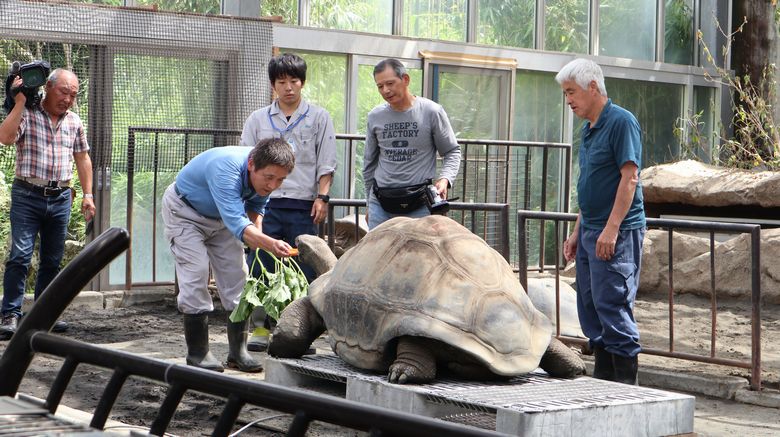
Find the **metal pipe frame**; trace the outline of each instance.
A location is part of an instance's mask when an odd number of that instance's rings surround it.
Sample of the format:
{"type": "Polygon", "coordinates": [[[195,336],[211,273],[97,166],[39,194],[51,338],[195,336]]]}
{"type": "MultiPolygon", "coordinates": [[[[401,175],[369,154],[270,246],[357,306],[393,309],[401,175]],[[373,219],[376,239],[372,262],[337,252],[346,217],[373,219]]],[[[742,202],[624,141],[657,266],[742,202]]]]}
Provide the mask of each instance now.
{"type": "MultiPolygon", "coordinates": [[[[667,350],[642,347],[642,353],[728,366],[750,369],[750,389],[761,390],[761,298],[760,263],[760,225],[703,221],[647,218],[647,227],[652,228],[666,229],[668,233],[669,288],[667,297],[669,305],[669,346],[667,350]],[[691,230],[708,232],[710,237],[710,259],[711,315],[712,325],[710,335],[710,350],[708,356],[674,351],[674,283],[673,234],[674,230],[691,230]],[[751,354],[750,361],[721,358],[716,356],[716,328],[717,314],[715,273],[715,233],[749,234],[751,239],[751,354]]],[[[524,288],[528,290],[528,272],[537,268],[529,269],[526,224],[528,220],[554,221],[556,228],[556,239],[559,239],[558,228],[560,222],[568,223],[577,220],[577,214],[522,210],[517,210],[518,251],[519,257],[519,280],[524,288]]],[[[559,319],[560,306],[559,287],[559,261],[560,257],[558,240],[555,245],[556,255],[555,273],[556,281],[556,318],[559,319]]],[[[565,342],[583,345],[587,345],[587,341],[577,338],[560,336],[559,329],[556,334],[565,342]]]]}

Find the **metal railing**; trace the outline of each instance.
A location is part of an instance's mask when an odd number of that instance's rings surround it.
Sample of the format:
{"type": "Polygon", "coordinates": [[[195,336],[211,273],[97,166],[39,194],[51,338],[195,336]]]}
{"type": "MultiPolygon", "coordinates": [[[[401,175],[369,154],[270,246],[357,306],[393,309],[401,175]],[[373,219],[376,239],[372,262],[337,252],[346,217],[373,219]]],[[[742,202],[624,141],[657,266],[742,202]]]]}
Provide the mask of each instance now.
{"type": "MultiPolygon", "coordinates": [[[[484,226],[478,224],[489,221],[484,217],[479,221],[479,214],[486,215],[491,212],[499,215],[496,219],[499,228],[498,237],[491,246],[497,251],[509,262],[510,252],[509,244],[510,214],[510,205],[503,203],[478,203],[450,202],[450,210],[449,217],[454,212],[460,212],[460,218],[453,218],[471,230],[471,232],[481,237],[486,241],[489,241],[484,232],[484,226]],[[465,219],[468,213],[469,219],[465,219]],[[479,227],[483,228],[481,233],[479,227]]],[[[359,241],[361,237],[359,230],[359,220],[360,210],[366,208],[366,200],[348,199],[331,199],[328,204],[328,212],[327,221],[321,225],[319,233],[320,237],[327,235],[335,235],[335,224],[336,208],[343,208],[347,209],[344,217],[354,216],[355,230],[355,241],[359,241]],[[355,213],[351,212],[353,208],[355,213]]],[[[335,241],[329,238],[329,245],[333,250],[335,241]]]]}
{"type": "MultiPolygon", "coordinates": [[[[485,205],[508,204],[511,210],[537,207],[544,211],[550,207],[548,198],[559,198],[553,209],[568,210],[572,153],[570,144],[469,139],[458,139],[463,151],[461,169],[454,187],[450,190],[451,196],[457,196],[463,205],[485,205]],[[555,190],[548,188],[552,168],[557,168],[555,190]],[[558,165],[551,165],[557,155],[558,165]]],[[[149,236],[151,243],[149,258],[151,265],[151,281],[133,281],[133,243],[125,256],[125,288],[165,285],[174,285],[174,281],[163,281],[158,278],[158,198],[166,187],[157,187],[160,172],[176,173],[190,159],[206,148],[238,143],[242,131],[225,129],[174,128],[130,126],[128,130],[127,169],[126,227],[133,235],[134,229],[135,173],[140,169],[154,173],[152,177],[149,236]],[[139,152],[140,144],[144,144],[143,150],[139,152]]],[[[471,229],[492,244],[498,246],[506,241],[507,252],[501,252],[514,267],[518,263],[509,229],[513,225],[514,215],[509,214],[507,227],[495,220],[476,220],[473,225],[482,225],[482,230],[471,229]]],[[[365,135],[337,134],[336,139],[343,143],[344,153],[351,163],[359,150],[358,143],[365,141],[365,135]]],[[[349,165],[344,168],[348,194],[356,191],[357,177],[354,165],[349,165]]],[[[466,212],[471,207],[463,206],[460,211],[466,212]]],[[[545,237],[543,231],[539,237],[543,242],[545,237]]],[[[115,169],[124,167],[115,162],[115,169]]],[[[460,218],[461,224],[466,224],[465,219],[460,218]]]]}
{"type": "MultiPolygon", "coordinates": [[[[167,393],[150,427],[150,435],[164,435],[184,395],[190,390],[223,398],[227,401],[212,431],[212,436],[226,436],[231,432],[242,409],[247,403],[294,415],[287,432],[287,436],[304,436],[312,421],[320,421],[368,432],[372,435],[446,436],[496,436],[496,432],[364,404],[335,397],[225,375],[201,369],[105,348],[47,333],[57,319],[88,281],[129,246],[130,236],[124,229],[110,228],[92,242],[53,280],[21,322],[0,360],[0,396],[15,396],[35,353],[42,353],[64,358],[64,362],[52,384],[42,407],[50,414],[54,414],[72,377],[80,364],[88,364],[111,370],[112,374],[92,415],[90,427],[102,431],[127,379],[132,376],[147,378],[168,387],[167,393]]],[[[36,435],[38,430],[26,428],[21,432],[36,435]]]]}
{"type": "MultiPolygon", "coordinates": [[[[669,284],[667,296],[669,307],[669,329],[668,336],[669,343],[668,349],[642,348],[642,353],[747,369],[751,371],[750,386],[753,390],[761,390],[761,294],[760,271],[760,225],[699,221],[647,218],[647,228],[667,229],[668,233],[668,266],[669,284]],[[674,263],[673,238],[675,230],[697,231],[709,233],[710,253],[710,276],[711,324],[709,356],[675,351],[674,308],[674,263]],[[717,299],[715,276],[715,233],[750,234],[751,296],[751,355],[749,360],[738,360],[718,357],[716,353],[717,299]]],[[[560,243],[567,236],[565,230],[568,226],[562,228],[561,224],[575,221],[578,214],[544,212],[519,210],[517,214],[518,248],[520,255],[519,281],[527,291],[529,270],[543,272],[549,270],[554,270],[556,282],[556,334],[568,343],[587,344],[586,340],[560,335],[560,282],[561,258],[560,243]],[[543,228],[545,222],[553,221],[555,240],[554,247],[556,263],[552,266],[539,265],[529,269],[527,255],[526,228],[528,220],[540,220],[543,228]]]]}

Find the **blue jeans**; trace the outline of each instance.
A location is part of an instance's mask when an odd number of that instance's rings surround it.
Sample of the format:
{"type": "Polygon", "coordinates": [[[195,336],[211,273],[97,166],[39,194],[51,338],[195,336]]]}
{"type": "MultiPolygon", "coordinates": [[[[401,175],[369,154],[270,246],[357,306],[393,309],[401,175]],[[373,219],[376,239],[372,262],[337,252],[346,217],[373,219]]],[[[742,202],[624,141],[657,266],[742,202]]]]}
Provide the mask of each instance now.
{"type": "Polygon", "coordinates": [[[400,214],[390,213],[383,209],[379,202],[371,192],[368,201],[368,224],[369,230],[373,229],[388,220],[395,217],[421,218],[430,215],[430,212],[426,204],[417,209],[405,214],[400,214]]]}
{"type": "Polygon", "coordinates": [[[596,257],[595,245],[602,231],[582,228],[579,233],[576,260],[577,307],[580,322],[583,332],[589,339],[591,347],[602,347],[611,353],[631,358],[640,352],[639,333],[633,314],[633,307],[639,282],[643,239],[646,230],[643,228],[619,232],[613,257],[607,262],[596,257]]]}
{"type": "MultiPolygon", "coordinates": [[[[317,228],[308,210],[281,208],[267,208],[262,221],[262,229],[263,233],[273,238],[282,240],[294,247],[296,246],[295,239],[301,234],[317,235],[317,228]]],[[[265,268],[272,272],[276,270],[273,258],[262,249],[258,252],[260,260],[265,268]]],[[[255,263],[254,269],[252,269],[255,258],[255,251],[250,250],[247,256],[247,264],[251,270],[250,274],[254,277],[259,277],[261,272],[260,266],[255,263]]],[[[296,260],[310,283],[317,277],[314,270],[309,266],[296,260]]]]}
{"type": "Polygon", "coordinates": [[[40,233],[39,265],[35,288],[36,300],[58,273],[64,252],[64,247],[71,210],[71,190],[65,190],[60,195],[46,197],[14,183],[11,192],[11,201],[10,216],[12,245],[5,267],[3,286],[4,290],[1,311],[3,315],[14,314],[21,316],[21,312],[26,280],[34,248],[36,238],[40,233]]]}

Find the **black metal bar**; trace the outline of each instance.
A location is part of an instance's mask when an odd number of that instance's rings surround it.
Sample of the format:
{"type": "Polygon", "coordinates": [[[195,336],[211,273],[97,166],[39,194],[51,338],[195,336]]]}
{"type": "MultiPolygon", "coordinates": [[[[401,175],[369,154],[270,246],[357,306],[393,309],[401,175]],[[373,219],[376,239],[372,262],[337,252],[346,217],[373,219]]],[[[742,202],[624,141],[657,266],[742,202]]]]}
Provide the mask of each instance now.
{"type": "MultiPolygon", "coordinates": [[[[540,209],[542,211],[546,211],[547,189],[546,185],[548,170],[548,164],[549,156],[548,149],[544,147],[542,154],[542,182],[541,186],[540,209]]],[[[545,254],[545,244],[546,234],[545,221],[543,218],[540,222],[539,249],[539,271],[544,272],[545,254]]]]}
{"type": "Polygon", "coordinates": [[[312,419],[349,427],[360,430],[367,430],[376,427],[394,431],[393,434],[428,435],[478,436],[497,435],[492,432],[360,403],[307,391],[303,391],[258,381],[251,381],[190,366],[175,364],[118,350],[104,349],[98,346],[47,333],[38,333],[31,341],[36,351],[57,356],[69,355],[80,362],[106,368],[121,366],[129,374],[158,381],[166,381],[170,384],[178,384],[192,390],[225,398],[233,395],[248,403],[292,414],[301,409],[305,409],[312,419]]]}
{"type": "Polygon", "coordinates": [[[561,334],[560,330],[561,326],[560,309],[560,265],[559,261],[560,259],[559,234],[559,221],[554,221],[554,230],[555,240],[554,244],[555,258],[555,294],[556,316],[556,336],[560,337],[561,334]]]}
{"type": "Polygon", "coordinates": [[[751,279],[752,291],[751,295],[752,305],[752,311],[751,322],[752,330],[751,334],[752,354],[751,390],[761,390],[761,294],[760,249],[761,239],[760,232],[761,230],[759,225],[754,225],[751,234],[751,279]]]}
{"type": "MultiPolygon", "coordinates": [[[[135,150],[136,146],[134,130],[128,129],[128,133],[129,137],[127,155],[127,182],[126,189],[127,193],[126,204],[126,228],[129,232],[133,232],[133,208],[134,186],[135,160],[135,150]]],[[[125,289],[131,289],[132,285],[132,249],[129,245],[127,249],[125,261],[125,289]]]]}
{"type": "Polygon", "coordinates": [[[229,435],[232,428],[245,402],[240,396],[233,394],[228,395],[226,404],[221,414],[213,431],[212,436],[217,437],[225,436],[229,435]]]}
{"type": "Polygon", "coordinates": [[[68,357],[67,356],[57,376],[51,386],[45,403],[45,407],[51,414],[55,413],[65,391],[74,373],[78,366],[78,361],[68,357]]]}
{"type": "Polygon", "coordinates": [[[103,429],[108,418],[111,410],[126,380],[129,375],[127,371],[119,365],[114,371],[111,378],[106,386],[95,410],[90,425],[92,428],[103,429]]]}
{"type": "Polygon", "coordinates": [[[170,387],[156,417],[153,422],[150,428],[149,434],[152,435],[162,436],[169,425],[172,418],[183,396],[186,392],[186,388],[182,384],[174,382],[170,387]]]}
{"type": "Polygon", "coordinates": [[[158,178],[159,158],[159,136],[155,134],[155,139],[153,153],[153,175],[152,198],[153,202],[152,209],[152,236],[151,240],[152,248],[152,258],[151,262],[152,272],[152,281],[156,282],[157,277],[156,273],[157,261],[157,195],[158,178]]]}
{"type": "Polygon", "coordinates": [[[669,312],[669,351],[674,353],[674,293],[673,270],[673,228],[669,226],[668,231],[668,271],[669,276],[668,280],[669,284],[668,294],[669,312]]]}
{"type": "Polygon", "coordinates": [[[518,212],[517,224],[518,240],[517,245],[518,243],[519,273],[519,280],[524,289],[527,293],[528,287],[528,264],[527,247],[526,224],[526,216],[522,215],[518,212]]]}
{"type": "MultiPolygon", "coordinates": [[[[760,225],[748,224],[647,218],[648,227],[668,229],[669,261],[669,304],[670,340],[669,351],[643,347],[642,353],[749,369],[751,370],[750,387],[755,390],[761,390],[761,328],[760,312],[761,290],[760,255],[760,225]],[[710,285],[712,293],[711,308],[712,326],[710,356],[706,356],[674,351],[674,301],[673,250],[674,231],[679,229],[705,231],[710,233],[710,285]],[[715,247],[714,236],[715,232],[751,234],[751,300],[752,304],[751,323],[751,354],[750,361],[743,361],[715,357],[717,310],[717,290],[715,284],[715,247]]],[[[525,232],[525,221],[529,219],[542,219],[568,222],[576,220],[577,214],[520,210],[517,212],[518,230],[518,251],[520,255],[519,274],[521,284],[525,287],[527,283],[528,264],[526,251],[524,249],[526,237],[525,232]]],[[[587,344],[586,340],[562,336],[561,340],[571,344],[587,344]]]]}
{"type": "MultiPolygon", "coordinates": [[[[0,359],[0,396],[14,396],[33,357],[33,337],[41,331],[48,331],[79,292],[94,276],[129,246],[129,234],[122,228],[110,228],[90,243],[56,276],[36,301],[31,310],[21,321],[17,330],[0,359]]],[[[70,355],[66,352],[59,355],[65,357],[70,355]]]]}
{"type": "Polygon", "coordinates": [[[715,282],[715,233],[710,230],[710,275],[711,297],[711,343],[710,356],[715,358],[717,327],[717,302],[715,282]]]}
{"type": "Polygon", "coordinates": [[[510,208],[508,203],[503,206],[500,212],[501,218],[501,252],[507,262],[511,264],[510,239],[509,235],[510,229],[510,208]]]}
{"type": "Polygon", "coordinates": [[[309,426],[311,420],[308,416],[305,411],[300,410],[295,413],[294,418],[288,429],[287,437],[305,436],[309,426]]]}

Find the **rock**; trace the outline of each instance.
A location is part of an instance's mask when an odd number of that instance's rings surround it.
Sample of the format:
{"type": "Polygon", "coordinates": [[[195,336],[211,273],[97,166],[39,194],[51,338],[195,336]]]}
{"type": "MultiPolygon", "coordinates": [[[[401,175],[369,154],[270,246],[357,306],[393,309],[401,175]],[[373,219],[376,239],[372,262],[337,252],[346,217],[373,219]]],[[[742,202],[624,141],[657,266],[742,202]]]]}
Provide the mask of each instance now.
{"type": "MultiPolygon", "coordinates": [[[[528,287],[527,294],[536,308],[540,311],[556,326],[556,317],[555,284],[556,280],[553,276],[552,278],[528,278],[528,287]]],[[[576,292],[569,284],[561,279],[559,288],[561,309],[560,313],[561,323],[561,334],[567,336],[585,338],[580,326],[577,309],[576,292]]]]}
{"type": "Polygon", "coordinates": [[[767,207],[780,207],[780,199],[777,195],[780,190],[780,172],[764,171],[753,171],[713,166],[696,161],[688,160],[649,167],[641,171],[642,187],[645,203],[676,203],[699,206],[717,207],[739,205],[749,205],[767,207]]]}

